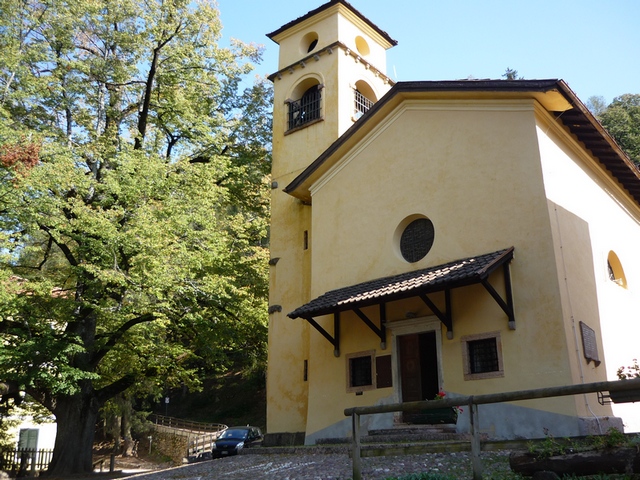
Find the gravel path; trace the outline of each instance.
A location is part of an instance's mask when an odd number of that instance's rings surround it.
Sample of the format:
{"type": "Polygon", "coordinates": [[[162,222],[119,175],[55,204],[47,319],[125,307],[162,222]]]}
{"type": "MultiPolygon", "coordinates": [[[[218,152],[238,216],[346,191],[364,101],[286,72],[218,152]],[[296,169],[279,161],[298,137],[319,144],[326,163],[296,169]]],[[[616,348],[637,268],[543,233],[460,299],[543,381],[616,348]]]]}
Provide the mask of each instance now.
{"type": "MultiPolygon", "coordinates": [[[[284,454],[250,454],[212,460],[155,472],[130,476],[129,479],[159,480],[181,479],[186,480],[212,480],[216,479],[237,480],[344,480],[352,478],[352,465],[350,457],[343,454],[304,454],[300,455],[284,454]]],[[[451,475],[458,479],[471,479],[472,475],[470,454],[465,452],[377,457],[366,457],[362,459],[362,475],[364,480],[383,480],[413,473],[431,472],[451,475]]],[[[482,459],[484,470],[484,477],[494,479],[506,478],[509,471],[507,452],[483,452],[482,459]]]]}

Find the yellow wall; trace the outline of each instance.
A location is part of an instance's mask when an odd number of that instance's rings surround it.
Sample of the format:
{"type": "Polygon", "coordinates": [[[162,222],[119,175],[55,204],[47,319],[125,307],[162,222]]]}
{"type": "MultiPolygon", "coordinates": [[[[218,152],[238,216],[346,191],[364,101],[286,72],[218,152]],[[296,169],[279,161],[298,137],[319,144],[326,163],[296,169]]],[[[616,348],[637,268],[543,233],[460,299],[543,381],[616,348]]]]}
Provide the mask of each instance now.
{"type": "MultiPolygon", "coordinates": [[[[442,339],[443,389],[462,394],[476,394],[572,383],[557,279],[554,252],[538,151],[533,101],[435,101],[415,101],[404,104],[313,187],[313,207],[312,298],[333,289],[388,275],[445,263],[455,259],[486,253],[512,246],[516,247],[512,270],[517,331],[508,330],[506,316],[481,285],[453,291],[453,340],[442,339]],[[472,382],[463,380],[460,336],[491,331],[501,331],[505,377],[472,382]],[[402,259],[393,240],[396,227],[411,214],[423,214],[433,221],[436,233],[433,248],[423,260],[411,265],[402,259]]],[[[329,342],[311,332],[310,342],[315,376],[310,391],[308,434],[340,420],[344,408],[360,404],[372,404],[393,393],[389,389],[374,390],[357,397],[345,394],[345,358],[333,358],[329,342]],[[326,399],[333,399],[328,409],[326,399]]],[[[379,348],[377,337],[358,319],[345,316],[342,333],[343,353],[379,348]]],[[[571,415],[577,414],[571,402],[561,400],[547,404],[545,409],[571,415]]],[[[409,304],[390,305],[388,320],[404,319],[409,304]]],[[[502,275],[494,275],[491,280],[501,293],[502,275]]],[[[429,310],[418,303],[418,315],[429,315],[429,310]]],[[[332,319],[325,320],[328,329],[332,328],[332,319]]]]}

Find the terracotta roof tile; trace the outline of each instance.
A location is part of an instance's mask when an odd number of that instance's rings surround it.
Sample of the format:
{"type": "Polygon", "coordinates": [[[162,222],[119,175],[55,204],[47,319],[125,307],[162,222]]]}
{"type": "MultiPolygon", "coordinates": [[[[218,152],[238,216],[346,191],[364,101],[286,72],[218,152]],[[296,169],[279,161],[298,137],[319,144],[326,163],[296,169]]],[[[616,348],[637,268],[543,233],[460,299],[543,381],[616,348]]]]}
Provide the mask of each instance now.
{"type": "Polygon", "coordinates": [[[291,312],[287,315],[292,318],[306,318],[344,311],[394,300],[412,297],[425,293],[444,290],[478,283],[487,278],[490,273],[498,267],[513,258],[514,247],[510,247],[496,252],[458,260],[441,265],[415,271],[377,279],[330,291],[291,312]]]}

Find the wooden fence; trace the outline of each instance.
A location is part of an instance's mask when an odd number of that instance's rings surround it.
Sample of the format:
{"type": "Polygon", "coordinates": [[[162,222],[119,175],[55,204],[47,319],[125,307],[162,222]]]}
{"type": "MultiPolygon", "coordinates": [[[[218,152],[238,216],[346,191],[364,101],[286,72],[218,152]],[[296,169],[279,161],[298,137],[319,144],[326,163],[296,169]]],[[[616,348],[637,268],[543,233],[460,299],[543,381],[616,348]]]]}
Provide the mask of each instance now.
{"type": "Polygon", "coordinates": [[[34,473],[37,471],[46,470],[48,467],[53,455],[53,450],[18,449],[12,450],[4,450],[0,452],[0,469],[11,473],[15,475],[21,472],[30,472],[34,473]]]}
{"type": "Polygon", "coordinates": [[[178,430],[182,430],[195,433],[214,433],[219,432],[227,428],[227,426],[222,424],[212,423],[193,422],[161,415],[151,415],[151,421],[158,427],[164,427],[178,430]]]}
{"type": "Polygon", "coordinates": [[[542,388],[538,389],[460,397],[448,399],[411,402],[374,406],[349,408],[344,410],[345,416],[352,416],[352,450],[353,480],[361,480],[361,439],[360,416],[364,415],[397,412],[408,412],[460,406],[469,406],[470,415],[471,449],[473,475],[473,480],[481,480],[483,468],[480,458],[481,446],[479,428],[478,405],[574,395],[599,392],[609,392],[615,403],[615,393],[626,392],[625,401],[640,401],[640,378],[634,379],[542,388]]]}

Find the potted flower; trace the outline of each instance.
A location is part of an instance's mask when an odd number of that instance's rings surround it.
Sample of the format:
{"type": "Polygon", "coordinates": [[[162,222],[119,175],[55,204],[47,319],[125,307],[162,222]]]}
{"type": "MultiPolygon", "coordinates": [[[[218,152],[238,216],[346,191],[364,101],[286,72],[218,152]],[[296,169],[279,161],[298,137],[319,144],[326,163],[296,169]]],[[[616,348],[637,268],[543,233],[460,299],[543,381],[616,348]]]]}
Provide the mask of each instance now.
{"type": "MultiPolygon", "coordinates": [[[[449,407],[424,410],[421,414],[426,424],[456,424],[458,416],[463,410],[458,405],[453,407],[449,407]]],[[[440,390],[432,400],[443,400],[446,396],[446,392],[440,390]]]]}

